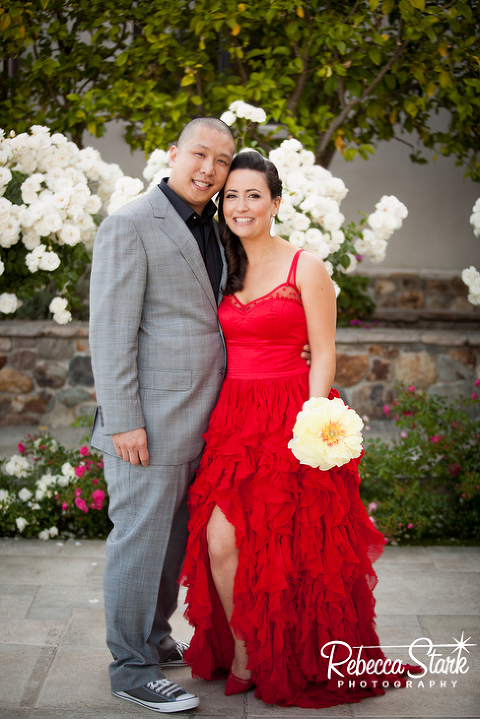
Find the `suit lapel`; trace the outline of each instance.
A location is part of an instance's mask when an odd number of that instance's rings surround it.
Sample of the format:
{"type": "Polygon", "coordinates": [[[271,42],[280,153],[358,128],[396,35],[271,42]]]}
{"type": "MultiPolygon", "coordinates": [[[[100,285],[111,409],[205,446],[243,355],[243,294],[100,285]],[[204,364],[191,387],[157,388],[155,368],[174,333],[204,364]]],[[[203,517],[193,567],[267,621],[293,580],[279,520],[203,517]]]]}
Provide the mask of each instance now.
{"type": "Polygon", "coordinates": [[[227,276],[227,264],[226,260],[224,247],[220,239],[218,222],[214,219],[213,225],[215,234],[220,251],[222,259],[223,266],[219,292],[218,297],[218,306],[222,300],[223,296],[223,292],[222,288],[224,288],[226,284],[227,276]]]}
{"type": "Polygon", "coordinates": [[[206,268],[197,243],[192,234],[172,206],[162,191],[157,186],[148,194],[148,198],[152,206],[154,216],[164,220],[161,225],[162,229],[170,238],[180,251],[191,268],[200,283],[213,307],[217,311],[217,304],[206,268]]]}

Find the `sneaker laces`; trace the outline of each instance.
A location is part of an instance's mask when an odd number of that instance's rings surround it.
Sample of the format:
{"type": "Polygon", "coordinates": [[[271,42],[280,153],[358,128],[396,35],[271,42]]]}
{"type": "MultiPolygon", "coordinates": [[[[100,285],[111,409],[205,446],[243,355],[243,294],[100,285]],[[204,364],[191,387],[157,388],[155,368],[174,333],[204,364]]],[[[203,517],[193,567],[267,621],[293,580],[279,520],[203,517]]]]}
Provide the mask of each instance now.
{"type": "Polygon", "coordinates": [[[155,681],[147,683],[147,688],[159,694],[169,697],[170,696],[179,690],[183,691],[180,686],[176,684],[167,679],[160,679],[155,681]]]}
{"type": "Polygon", "coordinates": [[[189,648],[189,644],[184,642],[178,641],[176,641],[175,644],[176,645],[176,649],[181,658],[183,659],[185,651],[189,648]]]}

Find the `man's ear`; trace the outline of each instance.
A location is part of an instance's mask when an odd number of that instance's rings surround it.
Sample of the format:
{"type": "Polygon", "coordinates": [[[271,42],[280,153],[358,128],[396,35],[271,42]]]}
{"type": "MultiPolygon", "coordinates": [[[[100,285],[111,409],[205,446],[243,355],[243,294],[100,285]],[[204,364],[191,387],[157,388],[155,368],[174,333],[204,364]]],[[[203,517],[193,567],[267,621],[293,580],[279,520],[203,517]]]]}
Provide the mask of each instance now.
{"type": "Polygon", "coordinates": [[[172,167],[174,166],[175,160],[178,153],[178,147],[174,145],[172,145],[169,150],[169,166],[172,167]]]}

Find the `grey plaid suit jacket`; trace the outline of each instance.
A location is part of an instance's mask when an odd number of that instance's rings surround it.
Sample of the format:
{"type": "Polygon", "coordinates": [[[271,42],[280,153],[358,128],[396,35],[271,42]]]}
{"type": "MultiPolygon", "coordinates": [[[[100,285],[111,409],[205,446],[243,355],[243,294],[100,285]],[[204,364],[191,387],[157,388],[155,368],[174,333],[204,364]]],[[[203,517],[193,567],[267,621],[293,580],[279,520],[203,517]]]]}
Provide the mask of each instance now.
{"type": "MultiPolygon", "coordinates": [[[[146,195],[126,205],[105,220],[99,229],[94,247],[90,299],[90,345],[98,406],[92,437],[92,446],[116,456],[111,435],[142,427],[146,429],[151,464],[176,465],[193,461],[203,449],[202,436],[218,397],[226,366],[225,346],[217,315],[217,303],[197,242],[160,189],[156,187],[146,195]]],[[[221,286],[226,282],[225,261],[221,286]]]]}

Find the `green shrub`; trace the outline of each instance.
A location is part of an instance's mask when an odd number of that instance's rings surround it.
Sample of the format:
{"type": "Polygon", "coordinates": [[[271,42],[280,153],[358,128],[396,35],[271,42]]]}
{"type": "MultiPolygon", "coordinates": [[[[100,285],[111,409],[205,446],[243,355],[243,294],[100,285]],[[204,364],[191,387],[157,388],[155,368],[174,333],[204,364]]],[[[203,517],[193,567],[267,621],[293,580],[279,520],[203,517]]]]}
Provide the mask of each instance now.
{"type": "Polygon", "coordinates": [[[112,527],[107,515],[108,496],[104,477],[102,456],[86,445],[74,450],[67,450],[47,433],[34,437],[29,436],[18,445],[18,453],[0,465],[0,535],[5,536],[17,535],[47,539],[58,536],[67,537],[105,538],[112,527]]]}
{"type": "Polygon", "coordinates": [[[476,541],[480,540],[480,442],[479,402],[475,391],[470,399],[463,398],[450,402],[442,396],[432,395],[399,385],[397,397],[392,407],[385,406],[386,413],[393,412],[401,435],[388,443],[376,439],[366,443],[365,455],[360,466],[361,495],[376,525],[392,543],[416,543],[427,540],[449,539],[476,541]]]}

